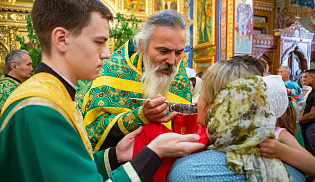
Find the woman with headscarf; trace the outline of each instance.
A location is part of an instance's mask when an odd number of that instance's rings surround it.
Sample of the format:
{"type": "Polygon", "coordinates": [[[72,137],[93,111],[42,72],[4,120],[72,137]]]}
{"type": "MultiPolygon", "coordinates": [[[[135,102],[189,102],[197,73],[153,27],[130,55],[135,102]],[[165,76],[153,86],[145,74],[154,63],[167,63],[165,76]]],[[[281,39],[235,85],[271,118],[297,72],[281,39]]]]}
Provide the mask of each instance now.
{"type": "Polygon", "coordinates": [[[198,97],[199,99],[200,94],[199,92],[201,88],[202,80],[200,78],[196,77],[190,77],[191,86],[192,98],[192,104],[196,104],[198,101],[198,97]]]}
{"type": "Polygon", "coordinates": [[[204,76],[198,104],[198,123],[207,126],[207,133],[210,140],[208,150],[200,153],[193,154],[177,160],[174,164],[170,172],[169,181],[233,181],[293,181],[298,181],[305,180],[304,176],[292,167],[283,164],[280,160],[261,157],[257,145],[269,137],[274,137],[274,132],[276,120],[275,114],[271,110],[265,93],[266,89],[266,85],[260,76],[251,76],[254,74],[249,71],[244,63],[232,61],[222,61],[213,65],[209,68],[204,76]]]}

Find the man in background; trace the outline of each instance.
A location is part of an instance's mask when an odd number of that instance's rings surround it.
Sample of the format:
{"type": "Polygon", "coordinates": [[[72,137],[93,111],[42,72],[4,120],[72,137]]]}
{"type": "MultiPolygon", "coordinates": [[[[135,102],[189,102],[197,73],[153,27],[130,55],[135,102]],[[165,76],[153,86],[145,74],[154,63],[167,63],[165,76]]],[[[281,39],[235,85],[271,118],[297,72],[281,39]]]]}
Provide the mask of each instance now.
{"type": "Polygon", "coordinates": [[[278,75],[281,75],[282,79],[285,83],[285,84],[289,89],[293,89],[297,91],[297,95],[299,95],[299,98],[295,100],[297,101],[295,102],[298,102],[303,99],[303,97],[301,89],[296,82],[289,80],[289,77],[291,73],[291,69],[287,66],[280,66],[278,70],[278,75]]]}
{"type": "Polygon", "coordinates": [[[32,75],[31,74],[31,73],[33,69],[32,66],[32,61],[30,57],[28,52],[25,50],[12,50],[7,56],[5,60],[5,63],[8,69],[9,73],[5,74],[4,78],[0,78],[0,113],[5,102],[11,93],[23,82],[32,75]]]}
{"type": "Polygon", "coordinates": [[[315,88],[315,70],[311,69],[306,71],[304,76],[303,79],[305,85],[310,86],[312,87],[312,91],[309,94],[306,100],[306,105],[304,109],[301,113],[301,118],[300,116],[299,122],[301,126],[303,139],[304,140],[305,148],[311,153],[315,156],[315,88]]]}

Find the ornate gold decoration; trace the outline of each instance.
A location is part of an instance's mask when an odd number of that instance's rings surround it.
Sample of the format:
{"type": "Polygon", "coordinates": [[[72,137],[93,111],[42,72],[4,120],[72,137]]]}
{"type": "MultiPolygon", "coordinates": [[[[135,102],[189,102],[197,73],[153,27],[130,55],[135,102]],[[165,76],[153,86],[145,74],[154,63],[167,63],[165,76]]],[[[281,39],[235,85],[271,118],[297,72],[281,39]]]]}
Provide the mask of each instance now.
{"type": "Polygon", "coordinates": [[[264,2],[254,0],[253,7],[254,11],[254,15],[256,18],[259,17],[264,17],[266,21],[264,22],[256,22],[254,17],[254,29],[258,28],[263,29],[267,29],[266,34],[273,35],[274,25],[275,12],[274,10],[275,6],[274,5],[274,1],[269,1],[267,2],[264,0],[264,2]]]}
{"type": "Polygon", "coordinates": [[[229,59],[233,56],[234,38],[233,34],[234,30],[234,0],[227,0],[228,4],[227,9],[227,42],[227,58],[225,59],[229,59]]]}
{"type": "MultiPolygon", "coordinates": [[[[0,62],[4,62],[6,56],[10,51],[18,48],[18,44],[15,40],[16,35],[21,33],[22,32],[26,32],[26,15],[31,11],[32,3],[25,3],[15,2],[15,0],[11,1],[7,1],[3,2],[0,3],[0,62]]],[[[25,37],[27,40],[26,36],[25,37]]]]}
{"type": "Polygon", "coordinates": [[[254,34],[253,37],[253,46],[267,47],[271,47],[276,48],[277,46],[277,40],[274,36],[265,34],[254,34]]]}
{"type": "Polygon", "coordinates": [[[4,62],[5,60],[5,58],[10,51],[16,49],[16,43],[15,38],[17,34],[17,29],[16,27],[0,26],[0,48],[1,46],[0,55],[0,62],[4,62]]]}
{"type": "Polygon", "coordinates": [[[116,1],[114,0],[100,0],[102,3],[106,5],[113,14],[114,16],[117,12],[118,6],[117,8],[118,4],[114,2],[116,1]]]}
{"type": "Polygon", "coordinates": [[[220,15],[220,48],[220,55],[216,55],[219,56],[220,60],[226,60],[226,56],[227,38],[227,6],[227,2],[226,0],[222,0],[220,8],[221,8],[220,15]]]}
{"type": "Polygon", "coordinates": [[[254,10],[259,10],[268,11],[272,12],[273,11],[275,7],[274,8],[274,4],[273,2],[271,3],[263,2],[255,1],[254,4],[254,10]]]}
{"type": "Polygon", "coordinates": [[[8,51],[8,50],[5,45],[0,42],[0,58],[1,62],[5,63],[4,62],[6,55],[7,57],[8,51]]]}
{"type": "Polygon", "coordinates": [[[9,27],[10,33],[10,50],[12,50],[16,49],[16,44],[15,43],[16,41],[15,40],[17,29],[18,28],[9,27]]]}
{"type": "Polygon", "coordinates": [[[275,30],[274,35],[277,36],[294,37],[309,39],[313,39],[314,33],[312,33],[307,30],[301,25],[299,21],[297,21],[290,26],[290,27],[283,29],[279,29],[275,30]]]}
{"type": "MultiPolygon", "coordinates": [[[[33,3],[16,2],[15,0],[5,0],[4,2],[0,0],[0,45],[1,49],[0,54],[0,62],[4,62],[4,59],[8,52],[19,47],[18,43],[15,40],[16,35],[24,36],[27,39],[25,32],[26,32],[26,15],[31,11],[33,3]],[[6,32],[6,35],[3,34],[4,28],[6,32]],[[6,41],[3,40],[6,39],[6,41]]],[[[103,3],[108,7],[115,17],[117,12],[123,13],[128,20],[133,12],[137,18],[139,24],[147,19],[151,15],[156,12],[154,9],[154,4],[155,0],[149,0],[151,1],[143,0],[99,0],[103,3]],[[132,9],[128,8],[133,2],[136,8],[132,9]],[[139,12],[139,10],[142,5],[144,7],[143,11],[139,12]]],[[[184,15],[189,24],[193,23],[192,22],[189,16],[190,11],[189,6],[190,0],[168,0],[176,3],[176,9],[184,15]]],[[[109,40],[109,48],[113,53],[113,40],[109,40]]],[[[190,37],[190,32],[191,31],[187,30],[187,40],[186,44],[190,44],[188,37],[190,37]]],[[[166,0],[164,0],[166,4],[169,8],[171,3],[166,0]]],[[[110,22],[110,26],[115,25],[115,20],[112,22],[110,22]]]]}
{"type": "Polygon", "coordinates": [[[193,65],[192,65],[196,72],[206,71],[208,67],[215,63],[214,56],[211,57],[203,58],[194,60],[193,63],[193,65]]]}
{"type": "Polygon", "coordinates": [[[186,68],[188,67],[188,62],[187,61],[189,57],[189,52],[185,52],[184,54],[183,52],[183,58],[182,56],[183,63],[186,68]]]}
{"type": "Polygon", "coordinates": [[[267,63],[269,67],[268,69],[271,73],[275,74],[276,73],[275,70],[279,67],[275,67],[274,63],[276,59],[276,52],[278,43],[278,39],[275,37],[271,35],[263,34],[254,34],[253,37],[253,57],[254,57],[265,60],[267,63]]]}
{"type": "Polygon", "coordinates": [[[194,49],[194,53],[193,56],[194,60],[202,58],[211,56],[215,56],[216,54],[216,46],[210,46],[212,47],[202,48],[194,49]]]}
{"type": "Polygon", "coordinates": [[[127,12],[131,12],[139,14],[146,14],[147,6],[147,4],[145,0],[123,0],[123,10],[127,12]]]}

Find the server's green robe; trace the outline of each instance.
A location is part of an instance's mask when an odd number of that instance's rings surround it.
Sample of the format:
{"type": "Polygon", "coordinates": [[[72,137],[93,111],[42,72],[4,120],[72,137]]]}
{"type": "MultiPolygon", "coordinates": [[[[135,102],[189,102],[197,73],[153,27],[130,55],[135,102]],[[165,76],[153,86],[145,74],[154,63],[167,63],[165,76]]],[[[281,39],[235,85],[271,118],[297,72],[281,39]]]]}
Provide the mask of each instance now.
{"type": "Polygon", "coordinates": [[[0,78],[0,113],[1,111],[3,106],[9,96],[20,84],[21,83],[17,80],[7,75],[3,78],[0,78]]]}
{"type": "MultiPolygon", "coordinates": [[[[96,151],[114,146],[127,134],[133,131],[139,127],[151,123],[144,117],[142,103],[143,102],[131,100],[129,98],[144,98],[141,81],[142,71],[142,56],[135,49],[131,39],[127,43],[114,52],[109,60],[105,60],[101,70],[97,78],[93,82],[90,89],[84,97],[82,112],[84,116],[84,123],[93,148],[96,151]]],[[[191,103],[190,81],[186,73],[182,59],[178,65],[176,75],[169,91],[169,101],[185,103],[191,103]]],[[[170,122],[165,125],[171,129],[171,124],[170,122]]],[[[76,90],[82,95],[82,87],[79,87],[80,91],[76,90]]],[[[89,85],[85,82],[81,84],[85,84],[89,85]]]]}
{"type": "Polygon", "coordinates": [[[56,182],[85,181],[104,181],[110,178],[113,181],[140,181],[140,178],[130,162],[118,167],[114,172],[109,155],[111,149],[93,153],[89,140],[84,129],[83,120],[65,86],[56,76],[46,73],[38,73],[25,82],[12,93],[5,104],[1,113],[0,126],[0,181],[23,181],[28,182],[52,181],[56,182]]]}

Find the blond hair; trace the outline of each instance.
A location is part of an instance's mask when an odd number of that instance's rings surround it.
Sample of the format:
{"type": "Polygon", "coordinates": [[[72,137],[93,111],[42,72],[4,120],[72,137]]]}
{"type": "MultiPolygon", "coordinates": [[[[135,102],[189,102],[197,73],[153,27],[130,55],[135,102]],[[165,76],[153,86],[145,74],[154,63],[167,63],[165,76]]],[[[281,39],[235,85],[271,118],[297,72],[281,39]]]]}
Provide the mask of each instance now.
{"type": "Polygon", "coordinates": [[[202,94],[207,106],[210,106],[214,101],[217,93],[222,89],[229,83],[235,80],[245,77],[247,77],[255,75],[248,67],[244,62],[238,61],[233,61],[229,60],[231,61],[221,61],[216,63],[210,67],[208,69],[202,78],[203,82],[202,83],[201,94],[202,94]]]}

